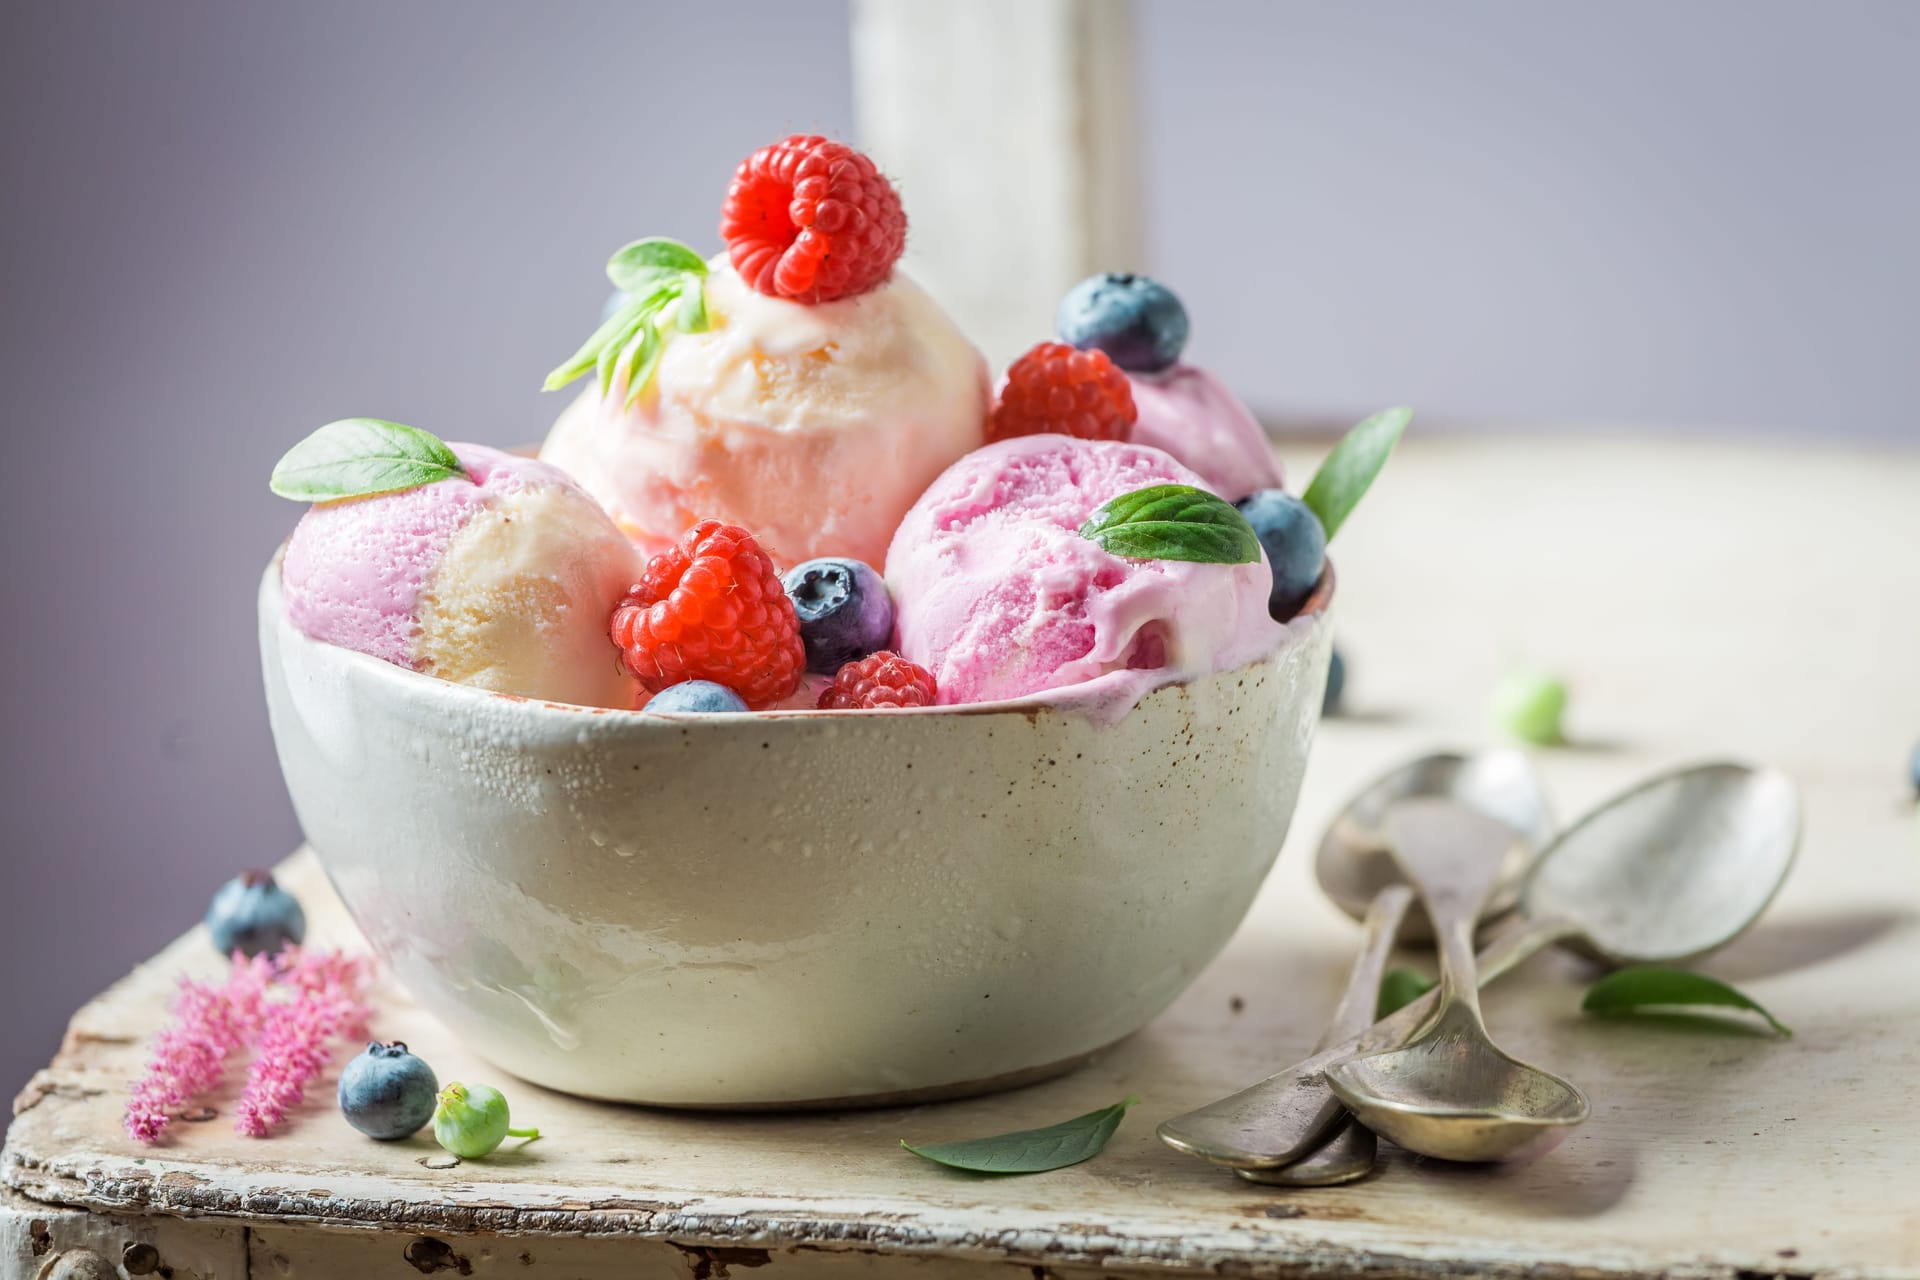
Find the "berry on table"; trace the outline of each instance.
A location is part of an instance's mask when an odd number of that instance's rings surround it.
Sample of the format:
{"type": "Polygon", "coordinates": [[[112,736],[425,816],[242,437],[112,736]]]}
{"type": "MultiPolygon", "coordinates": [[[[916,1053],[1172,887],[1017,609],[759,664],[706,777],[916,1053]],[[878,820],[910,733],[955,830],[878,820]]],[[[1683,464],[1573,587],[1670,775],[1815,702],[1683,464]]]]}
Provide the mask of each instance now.
{"type": "Polygon", "coordinates": [[[808,304],[827,302],[867,292],[885,281],[904,248],[907,220],[897,192],[869,157],[847,145],[815,135],[794,135],[754,152],[738,166],[724,202],[720,230],[736,273],[757,292],[808,304]]]}
{"type": "Polygon", "coordinates": [[[511,1125],[509,1106],[500,1091],[484,1084],[469,1086],[453,1081],[439,1092],[432,1118],[435,1139],[445,1150],[465,1159],[479,1158],[490,1154],[508,1137],[536,1139],[541,1136],[537,1128],[513,1129],[511,1125]]]}
{"type": "Polygon", "coordinates": [[[798,686],[806,660],[794,608],[769,557],[746,529],[708,519],[687,530],[671,549],[649,559],[642,580],[631,588],[612,613],[609,632],[628,669],[651,694],[688,680],[708,680],[733,690],[754,710],[762,710],[791,695],[798,686]]]}
{"type": "Polygon", "coordinates": [[[390,1141],[410,1137],[431,1119],[436,1108],[439,1087],[434,1072],[423,1060],[409,1052],[405,1042],[373,1043],[345,1065],[338,1082],[337,1101],[343,1116],[355,1129],[372,1138],[390,1141]]]}
{"type": "Polygon", "coordinates": [[[707,680],[688,680],[668,687],[650,698],[642,710],[658,713],[693,713],[702,714],[747,712],[749,708],[743,698],[727,687],[707,680]]]}
{"type": "Polygon", "coordinates": [[[1119,367],[1130,372],[1149,373],[1165,370],[1178,361],[1189,335],[1189,319],[1183,304],[1171,290],[1146,276],[1127,273],[1101,273],[1079,283],[1063,299],[1056,314],[1056,329],[1061,340],[1081,349],[1099,349],[1119,367]]]}
{"type": "Polygon", "coordinates": [[[1270,616],[1283,622],[1295,616],[1319,583],[1325,568],[1326,536],[1318,516],[1299,499],[1279,489],[1263,489],[1235,504],[1251,525],[1265,550],[1273,576],[1269,600],[1270,616]]]}
{"type": "Polygon", "coordinates": [[[918,707],[932,705],[936,697],[935,679],[926,669],[891,652],[884,650],[842,666],[816,703],[819,709],[838,710],[918,707]]]}
{"type": "Polygon", "coordinates": [[[1559,678],[1538,671],[1522,670],[1510,673],[1496,688],[1492,701],[1493,718],[1498,726],[1516,739],[1533,745],[1550,746],[1564,742],[1562,723],[1568,699],[1568,687],[1559,678]]]}
{"type": "Polygon", "coordinates": [[[225,883],[214,895],[204,919],[216,949],[225,957],[237,951],[250,958],[262,954],[275,954],[287,945],[301,943],[305,934],[305,915],[297,899],[278,885],[269,871],[253,869],[225,883]]]}
{"type": "Polygon", "coordinates": [[[862,561],[837,558],[818,558],[793,567],[783,576],[784,587],[794,604],[809,671],[832,675],[846,664],[882,649],[891,639],[895,612],[884,581],[876,570],[862,561]]]}
{"type": "Polygon", "coordinates": [[[1346,664],[1340,650],[1336,646],[1331,652],[1322,710],[1323,716],[1334,716],[1341,713],[1346,679],[1346,664]]]}
{"type": "Polygon", "coordinates": [[[1105,354],[1099,350],[1082,351],[1064,343],[1043,341],[1011,364],[990,418],[988,437],[990,442],[1034,434],[1057,433],[1087,440],[1129,440],[1137,415],[1130,382],[1105,354]]]}
{"type": "Polygon", "coordinates": [[[1909,759],[1909,781],[1917,797],[1920,797],[1920,743],[1916,743],[1909,759]]]}

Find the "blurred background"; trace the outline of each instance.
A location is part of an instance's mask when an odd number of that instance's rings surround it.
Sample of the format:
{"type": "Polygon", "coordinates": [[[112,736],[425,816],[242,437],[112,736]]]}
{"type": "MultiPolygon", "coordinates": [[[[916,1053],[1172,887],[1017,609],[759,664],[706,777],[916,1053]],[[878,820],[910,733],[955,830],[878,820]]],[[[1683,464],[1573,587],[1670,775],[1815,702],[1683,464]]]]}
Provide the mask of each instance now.
{"type": "MultiPolygon", "coordinates": [[[[259,570],[299,512],[267,494],[266,474],[288,445],[325,420],[369,413],[456,438],[510,445],[539,438],[562,403],[538,384],[589,328],[605,295],[604,256],[638,234],[673,234],[709,250],[728,174],[749,150],[793,130],[857,136],[848,6],[824,1],[613,3],[54,4],[12,5],[0,45],[0,251],[6,265],[0,381],[10,492],[1,507],[8,609],[1,952],[10,1020],[0,1043],[0,1090],[10,1092],[51,1055],[70,1010],[195,920],[219,880],[287,853],[299,840],[266,733],[252,603],[259,570]]],[[[1410,402],[1428,431],[1726,433],[1891,446],[1919,441],[1920,162],[1912,70],[1920,56],[1920,4],[1743,0],[1326,4],[1141,0],[1112,19],[1133,22],[1142,263],[1182,292],[1196,321],[1192,356],[1220,372],[1282,432],[1410,402]]],[[[981,236],[1019,236],[980,207],[981,236]]]]}

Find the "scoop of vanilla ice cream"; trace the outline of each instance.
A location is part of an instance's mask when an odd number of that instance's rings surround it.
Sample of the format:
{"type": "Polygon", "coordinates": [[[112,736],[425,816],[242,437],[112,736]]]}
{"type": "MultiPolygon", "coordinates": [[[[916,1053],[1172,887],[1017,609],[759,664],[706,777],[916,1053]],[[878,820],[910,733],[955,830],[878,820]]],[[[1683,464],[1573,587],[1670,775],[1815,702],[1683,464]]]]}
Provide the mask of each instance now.
{"type": "Polygon", "coordinates": [[[608,636],[608,621],[614,606],[643,570],[639,553],[592,499],[572,485],[547,485],[519,489],[475,515],[451,540],[419,606],[418,659],[423,669],[438,677],[497,691],[593,705],[631,707],[636,692],[608,636]]]}
{"type": "Polygon", "coordinates": [[[592,382],[556,421],[540,455],[577,479],[646,551],[659,551],[699,519],[719,518],[748,528],[776,561],[786,566],[822,555],[848,556],[879,565],[900,519],[929,482],[983,441],[990,389],[985,360],[932,298],[897,270],[887,284],[857,297],[811,306],[761,295],[744,283],[719,256],[705,284],[710,330],[669,339],[653,382],[629,410],[619,380],[605,398],[592,382]]]}
{"type": "Polygon", "coordinates": [[[638,685],[621,667],[607,628],[614,606],[643,570],[643,557],[590,496],[554,467],[481,446],[450,443],[466,474],[400,492],[318,504],[300,520],[282,562],[283,592],[291,621],[305,634],[432,675],[502,693],[578,704],[628,708],[636,704],[638,685]]]}

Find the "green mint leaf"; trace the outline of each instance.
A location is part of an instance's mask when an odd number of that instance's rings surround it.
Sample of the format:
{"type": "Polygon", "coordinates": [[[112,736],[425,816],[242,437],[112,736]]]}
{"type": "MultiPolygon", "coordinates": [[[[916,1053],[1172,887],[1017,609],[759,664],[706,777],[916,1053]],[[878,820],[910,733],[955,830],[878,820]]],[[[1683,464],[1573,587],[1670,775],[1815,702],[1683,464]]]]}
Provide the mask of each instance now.
{"type": "Polygon", "coordinates": [[[965,1141],[918,1146],[902,1141],[903,1148],[928,1160],[956,1169],[988,1174],[1023,1174],[1049,1171],[1080,1163],[1099,1153],[1117,1129],[1127,1110],[1140,1100],[1131,1095],[1119,1103],[1052,1126],[965,1141]]]}
{"type": "Polygon", "coordinates": [[[607,275],[615,287],[636,294],[647,292],[664,277],[688,274],[703,275],[707,273],[706,262],[698,253],[683,243],[664,237],[652,237],[631,242],[615,252],[607,264],[607,275]]]}
{"type": "Polygon", "coordinates": [[[1382,980],[1376,1004],[1376,1021],[1386,1018],[1425,994],[1437,984],[1416,971],[1402,967],[1395,967],[1386,973],[1382,980]]]}
{"type": "Polygon", "coordinates": [[[603,322],[568,360],[547,374],[542,390],[556,390],[595,369],[605,349],[611,344],[616,352],[625,344],[613,342],[615,338],[628,329],[640,314],[641,299],[624,304],[603,322]]]}
{"type": "Polygon", "coordinates": [[[710,325],[701,281],[708,272],[704,260],[684,244],[665,238],[650,238],[624,246],[608,263],[608,277],[629,296],[568,360],[547,375],[543,387],[553,391],[590,372],[596,374],[602,398],[610,394],[617,375],[625,378],[627,407],[637,401],[650,384],[672,329],[684,333],[704,332],[710,325]],[[665,321],[668,306],[674,306],[670,329],[665,321]]]}
{"type": "Polygon", "coordinates": [[[683,333],[697,333],[707,331],[709,324],[704,297],[704,285],[698,277],[686,279],[682,282],[676,314],[676,327],[683,333]]]}
{"type": "Polygon", "coordinates": [[[1584,1011],[1607,1014],[1632,1013],[1645,1008],[1700,1005],[1736,1008],[1758,1014],[1781,1036],[1791,1036],[1791,1031],[1761,1005],[1723,982],[1691,971],[1657,966],[1636,966],[1620,969],[1601,979],[1590,988],[1581,1004],[1584,1011]]]}
{"type": "Polygon", "coordinates": [[[628,352],[628,390],[623,408],[631,408],[652,380],[665,348],[665,336],[659,328],[650,325],[642,328],[637,339],[637,345],[628,352]]]}
{"type": "Polygon", "coordinates": [[[1330,542],[1378,475],[1411,419],[1411,410],[1396,407],[1377,413],[1351,428],[1322,463],[1301,499],[1317,515],[1330,542]]]}
{"type": "Polygon", "coordinates": [[[1257,562],[1261,553],[1257,535],[1236,507],[1208,491],[1187,485],[1165,484],[1151,486],[1116,497],[1098,508],[1078,532],[1112,554],[1128,558],[1231,564],[1257,562]]]}
{"type": "Polygon", "coordinates": [[[365,418],[352,418],[326,424],[288,451],[273,470],[269,487],[276,495],[300,501],[321,502],[397,491],[422,486],[465,474],[457,457],[445,443],[429,433],[394,422],[365,418]]]}

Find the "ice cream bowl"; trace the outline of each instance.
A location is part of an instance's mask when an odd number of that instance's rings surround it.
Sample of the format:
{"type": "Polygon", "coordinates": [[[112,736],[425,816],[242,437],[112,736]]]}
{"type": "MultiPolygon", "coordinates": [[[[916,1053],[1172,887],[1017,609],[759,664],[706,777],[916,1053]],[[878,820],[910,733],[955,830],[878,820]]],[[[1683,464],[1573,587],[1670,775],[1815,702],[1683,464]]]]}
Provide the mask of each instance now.
{"type": "Polygon", "coordinates": [[[1192,981],[1238,926],[1284,840],[1319,715],[1330,646],[1331,573],[1270,653],[1237,669],[1159,688],[1119,706],[1104,676],[1063,697],[902,711],[667,716],[530,701],[453,684],[306,638],[285,620],[276,561],[259,592],[263,668],[272,730],[293,804],[310,844],[370,944],[417,1000],[499,1068],[541,1085],[593,1097],[672,1106],[734,1108],[869,1105],[964,1095],[1036,1080],[1069,1069],[1148,1023],[1192,981]]]}

